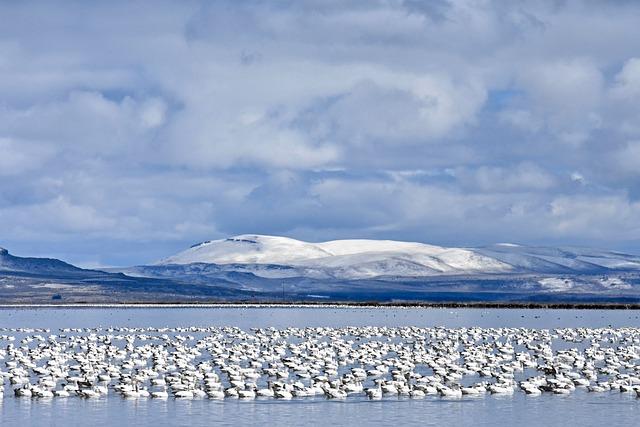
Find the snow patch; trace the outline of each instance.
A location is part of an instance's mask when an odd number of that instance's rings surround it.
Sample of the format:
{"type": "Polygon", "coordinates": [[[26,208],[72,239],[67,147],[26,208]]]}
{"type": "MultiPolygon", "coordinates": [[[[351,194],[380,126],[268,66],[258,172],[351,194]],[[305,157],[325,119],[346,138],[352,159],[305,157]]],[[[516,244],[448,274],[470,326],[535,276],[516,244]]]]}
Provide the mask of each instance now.
{"type": "Polygon", "coordinates": [[[610,289],[631,289],[632,287],[630,284],[618,277],[608,277],[600,279],[600,284],[604,287],[610,289]]]}
{"type": "Polygon", "coordinates": [[[545,290],[557,292],[560,291],[564,291],[572,289],[575,285],[575,283],[572,279],[551,277],[549,278],[545,278],[538,281],[538,282],[545,290]]]}
{"type": "Polygon", "coordinates": [[[43,284],[35,284],[30,286],[33,288],[37,288],[56,289],[64,289],[75,288],[75,286],[73,285],[66,284],[50,283],[47,283],[43,284]]]}

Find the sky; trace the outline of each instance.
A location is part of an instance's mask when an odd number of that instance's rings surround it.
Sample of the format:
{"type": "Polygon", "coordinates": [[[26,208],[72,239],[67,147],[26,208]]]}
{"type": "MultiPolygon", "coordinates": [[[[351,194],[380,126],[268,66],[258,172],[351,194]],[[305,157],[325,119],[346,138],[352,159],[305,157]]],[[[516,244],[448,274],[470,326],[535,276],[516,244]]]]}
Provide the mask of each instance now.
{"type": "Polygon", "coordinates": [[[632,1],[496,1],[480,0],[168,1],[96,1],[0,2],[0,245],[19,255],[58,257],[82,266],[119,266],[154,262],[200,241],[247,233],[282,235],[312,241],[351,238],[397,239],[455,246],[478,246],[499,242],[590,246],[640,252],[640,3],[632,1]]]}

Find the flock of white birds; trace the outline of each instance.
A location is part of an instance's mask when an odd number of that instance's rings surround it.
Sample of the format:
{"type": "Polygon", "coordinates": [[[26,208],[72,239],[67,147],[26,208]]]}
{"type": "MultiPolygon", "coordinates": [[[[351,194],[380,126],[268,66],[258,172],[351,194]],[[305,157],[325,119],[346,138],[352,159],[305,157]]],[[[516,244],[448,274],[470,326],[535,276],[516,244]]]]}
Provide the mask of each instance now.
{"type": "Polygon", "coordinates": [[[509,395],[519,390],[529,395],[552,394],[569,394],[580,388],[593,393],[612,392],[640,394],[640,328],[568,328],[555,330],[514,328],[371,327],[259,329],[244,330],[233,327],[142,328],[62,328],[54,334],[48,329],[0,329],[0,357],[4,366],[0,372],[0,396],[40,399],[77,397],[91,399],[117,395],[127,399],[291,399],[314,398],[340,399],[423,398],[428,395],[455,398],[490,394],[509,395]]]}

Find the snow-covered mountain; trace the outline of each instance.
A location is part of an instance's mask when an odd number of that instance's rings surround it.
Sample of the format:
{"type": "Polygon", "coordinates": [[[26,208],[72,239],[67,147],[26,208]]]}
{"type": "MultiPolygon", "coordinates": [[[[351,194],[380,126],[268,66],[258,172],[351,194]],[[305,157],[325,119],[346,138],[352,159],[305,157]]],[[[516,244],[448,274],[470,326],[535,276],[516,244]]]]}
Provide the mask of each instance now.
{"type": "Polygon", "coordinates": [[[311,243],[284,237],[257,235],[241,235],[230,238],[203,242],[175,255],[160,261],[155,266],[197,264],[235,265],[235,269],[250,271],[261,277],[274,277],[274,271],[264,266],[286,266],[291,268],[285,269],[279,268],[275,273],[293,277],[360,279],[379,277],[419,277],[447,275],[502,274],[542,273],[546,274],[595,273],[610,271],[640,271],[640,257],[623,253],[579,248],[560,248],[532,247],[509,244],[499,244],[478,248],[449,248],[421,243],[383,240],[338,240],[319,243],[311,243]]]}
{"type": "Polygon", "coordinates": [[[85,270],[56,259],[16,257],[0,247],[0,302],[29,303],[59,300],[66,302],[115,302],[284,301],[340,301],[344,302],[399,301],[494,301],[599,302],[640,303],[640,257],[617,252],[577,248],[532,247],[509,244],[499,244],[478,248],[448,248],[420,243],[370,240],[342,240],[319,243],[310,243],[288,238],[256,235],[243,235],[230,238],[201,243],[153,265],[126,267],[107,271],[85,270]]]}

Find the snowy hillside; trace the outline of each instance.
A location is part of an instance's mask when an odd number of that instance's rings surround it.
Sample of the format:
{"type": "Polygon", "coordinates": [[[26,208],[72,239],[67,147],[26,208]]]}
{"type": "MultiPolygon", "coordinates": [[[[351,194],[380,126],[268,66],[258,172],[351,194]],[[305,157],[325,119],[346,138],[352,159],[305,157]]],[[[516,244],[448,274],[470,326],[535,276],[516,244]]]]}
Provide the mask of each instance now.
{"type": "Polygon", "coordinates": [[[467,249],[447,248],[419,243],[369,240],[339,240],[320,243],[310,243],[283,237],[255,235],[241,235],[231,238],[205,242],[194,246],[185,251],[161,261],[158,265],[202,263],[223,264],[258,264],[285,265],[305,269],[309,275],[355,279],[390,275],[408,277],[415,277],[442,274],[463,274],[475,272],[486,272],[497,273],[512,270],[510,265],[467,249]]]}
{"type": "Polygon", "coordinates": [[[0,301],[17,303],[57,301],[72,302],[107,302],[282,301],[379,301],[523,301],[640,303],[640,257],[619,252],[574,248],[529,247],[510,244],[500,244],[479,248],[448,248],[419,243],[363,240],[345,240],[320,243],[309,243],[281,237],[243,235],[232,238],[202,243],[156,264],[110,269],[106,272],[78,268],[57,259],[17,257],[0,248],[0,301]]]}
{"type": "Polygon", "coordinates": [[[476,252],[511,265],[518,270],[539,273],[555,273],[559,272],[574,273],[587,273],[611,270],[640,270],[640,256],[616,252],[585,248],[545,247],[533,247],[510,244],[498,244],[491,246],[474,249],[476,252]]]}
{"type": "Polygon", "coordinates": [[[234,264],[248,265],[244,269],[260,276],[270,274],[265,265],[293,267],[287,274],[318,278],[325,277],[349,279],[358,279],[384,276],[407,277],[418,277],[447,275],[530,273],[595,273],[612,270],[640,270],[640,257],[621,253],[584,249],[529,247],[511,244],[500,244],[479,248],[449,248],[420,243],[379,240],[340,240],[318,243],[311,243],[283,237],[256,235],[241,235],[226,239],[203,242],[173,256],[160,261],[157,265],[204,263],[221,265],[234,264]]]}
{"type": "Polygon", "coordinates": [[[205,263],[226,264],[238,263],[247,264],[290,264],[297,261],[332,256],[317,245],[283,237],[243,235],[226,239],[204,242],[193,246],[185,251],[162,261],[158,264],[187,264],[199,262],[205,263]]]}

